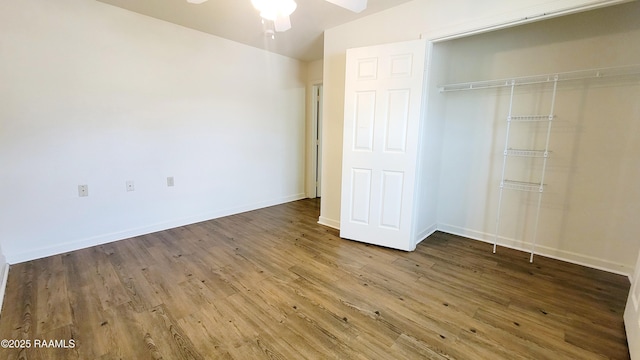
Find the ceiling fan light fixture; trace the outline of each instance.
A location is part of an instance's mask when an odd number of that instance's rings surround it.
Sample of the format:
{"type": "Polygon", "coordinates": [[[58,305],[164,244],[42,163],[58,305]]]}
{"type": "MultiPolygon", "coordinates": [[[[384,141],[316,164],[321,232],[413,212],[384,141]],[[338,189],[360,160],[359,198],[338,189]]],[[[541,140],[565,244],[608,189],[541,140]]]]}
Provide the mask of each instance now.
{"type": "Polygon", "coordinates": [[[251,0],[252,5],[260,12],[260,16],[265,19],[269,20],[274,21],[278,18],[287,17],[291,15],[297,7],[296,1],[292,0],[251,0]]]}

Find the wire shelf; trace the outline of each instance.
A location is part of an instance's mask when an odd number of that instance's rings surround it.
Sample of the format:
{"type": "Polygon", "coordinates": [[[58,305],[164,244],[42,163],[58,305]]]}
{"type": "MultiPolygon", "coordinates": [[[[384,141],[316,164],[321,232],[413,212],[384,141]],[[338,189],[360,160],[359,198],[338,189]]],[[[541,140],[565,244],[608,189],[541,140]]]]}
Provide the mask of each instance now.
{"type": "Polygon", "coordinates": [[[509,180],[504,180],[500,185],[501,188],[505,189],[521,191],[530,192],[543,192],[544,188],[544,184],[530,182],[526,182],[509,180]]]}
{"type": "Polygon", "coordinates": [[[506,151],[505,151],[504,155],[509,156],[527,157],[536,158],[541,158],[548,157],[549,152],[542,150],[517,149],[514,149],[510,148],[506,151]]]}
{"type": "Polygon", "coordinates": [[[519,116],[512,116],[508,117],[507,121],[522,122],[541,122],[550,121],[554,119],[556,115],[521,115],[519,116]]]}
{"type": "Polygon", "coordinates": [[[516,86],[545,83],[557,81],[579,80],[593,78],[601,78],[619,76],[640,75],[640,64],[633,64],[633,65],[605,68],[600,68],[558,73],[520,77],[508,79],[503,79],[447,84],[438,86],[439,92],[445,92],[471,90],[495,88],[515,85],[516,86]]]}

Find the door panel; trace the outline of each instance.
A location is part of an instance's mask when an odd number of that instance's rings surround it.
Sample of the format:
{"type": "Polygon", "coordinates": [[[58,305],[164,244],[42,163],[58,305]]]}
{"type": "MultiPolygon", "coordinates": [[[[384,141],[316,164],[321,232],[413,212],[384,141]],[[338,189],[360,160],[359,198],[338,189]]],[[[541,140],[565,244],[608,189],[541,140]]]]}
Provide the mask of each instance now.
{"type": "Polygon", "coordinates": [[[401,90],[395,90],[387,92],[388,106],[388,115],[386,116],[385,151],[389,152],[393,151],[398,152],[405,152],[406,148],[406,133],[409,119],[410,91],[403,89],[401,90]]]}
{"type": "Polygon", "coordinates": [[[369,224],[370,206],[371,178],[371,169],[352,169],[352,184],[351,188],[352,198],[351,217],[350,221],[366,225],[369,224]]]}
{"type": "Polygon", "coordinates": [[[400,223],[402,211],[402,199],[404,180],[404,173],[393,171],[383,171],[382,184],[381,220],[380,226],[396,230],[400,230],[400,223]]]}
{"type": "Polygon", "coordinates": [[[372,58],[362,58],[357,60],[358,62],[357,67],[358,81],[371,80],[375,80],[377,76],[377,69],[378,71],[377,62],[378,58],[374,57],[372,58]]]}
{"type": "Polygon", "coordinates": [[[353,150],[359,150],[372,151],[373,149],[374,126],[375,104],[376,104],[375,97],[375,92],[369,91],[365,92],[358,92],[356,95],[356,113],[354,125],[355,125],[354,133],[353,150]]]}
{"type": "Polygon", "coordinates": [[[395,78],[400,77],[411,77],[413,68],[412,69],[413,57],[411,54],[404,54],[402,55],[390,56],[391,66],[390,76],[395,78]]]}
{"type": "Polygon", "coordinates": [[[345,105],[341,213],[341,236],[345,238],[405,250],[413,250],[415,246],[411,238],[413,204],[421,112],[426,44],[425,40],[400,43],[348,50],[345,87],[345,105]]]}

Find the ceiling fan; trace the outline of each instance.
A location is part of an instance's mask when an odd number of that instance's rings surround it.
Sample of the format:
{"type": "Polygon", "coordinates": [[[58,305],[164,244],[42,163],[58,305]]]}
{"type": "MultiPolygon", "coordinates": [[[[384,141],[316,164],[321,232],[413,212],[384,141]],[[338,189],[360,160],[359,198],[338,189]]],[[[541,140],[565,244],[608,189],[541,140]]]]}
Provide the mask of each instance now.
{"type": "MultiPolygon", "coordinates": [[[[289,30],[291,27],[290,16],[295,10],[297,6],[296,2],[293,0],[251,0],[252,5],[260,12],[260,16],[264,19],[273,21],[275,30],[277,32],[283,32],[289,30]]],[[[357,13],[359,13],[367,8],[367,0],[324,0],[333,4],[357,13]]],[[[200,4],[205,2],[208,0],[185,0],[189,3],[194,4],[200,4]]]]}

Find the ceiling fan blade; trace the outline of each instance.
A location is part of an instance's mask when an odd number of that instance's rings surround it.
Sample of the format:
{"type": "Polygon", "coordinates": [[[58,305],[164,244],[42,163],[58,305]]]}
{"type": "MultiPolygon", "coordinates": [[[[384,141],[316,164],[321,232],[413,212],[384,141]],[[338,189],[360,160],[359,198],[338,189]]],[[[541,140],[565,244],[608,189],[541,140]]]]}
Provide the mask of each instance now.
{"type": "Polygon", "coordinates": [[[188,3],[193,4],[201,4],[207,1],[208,0],[186,0],[188,3]]]}
{"type": "Polygon", "coordinates": [[[326,1],[354,12],[359,13],[366,9],[367,5],[367,0],[326,0],[326,1]]]}
{"type": "Polygon", "coordinates": [[[276,32],[283,32],[289,30],[291,27],[290,17],[288,16],[277,16],[274,21],[274,27],[276,32]]]}

